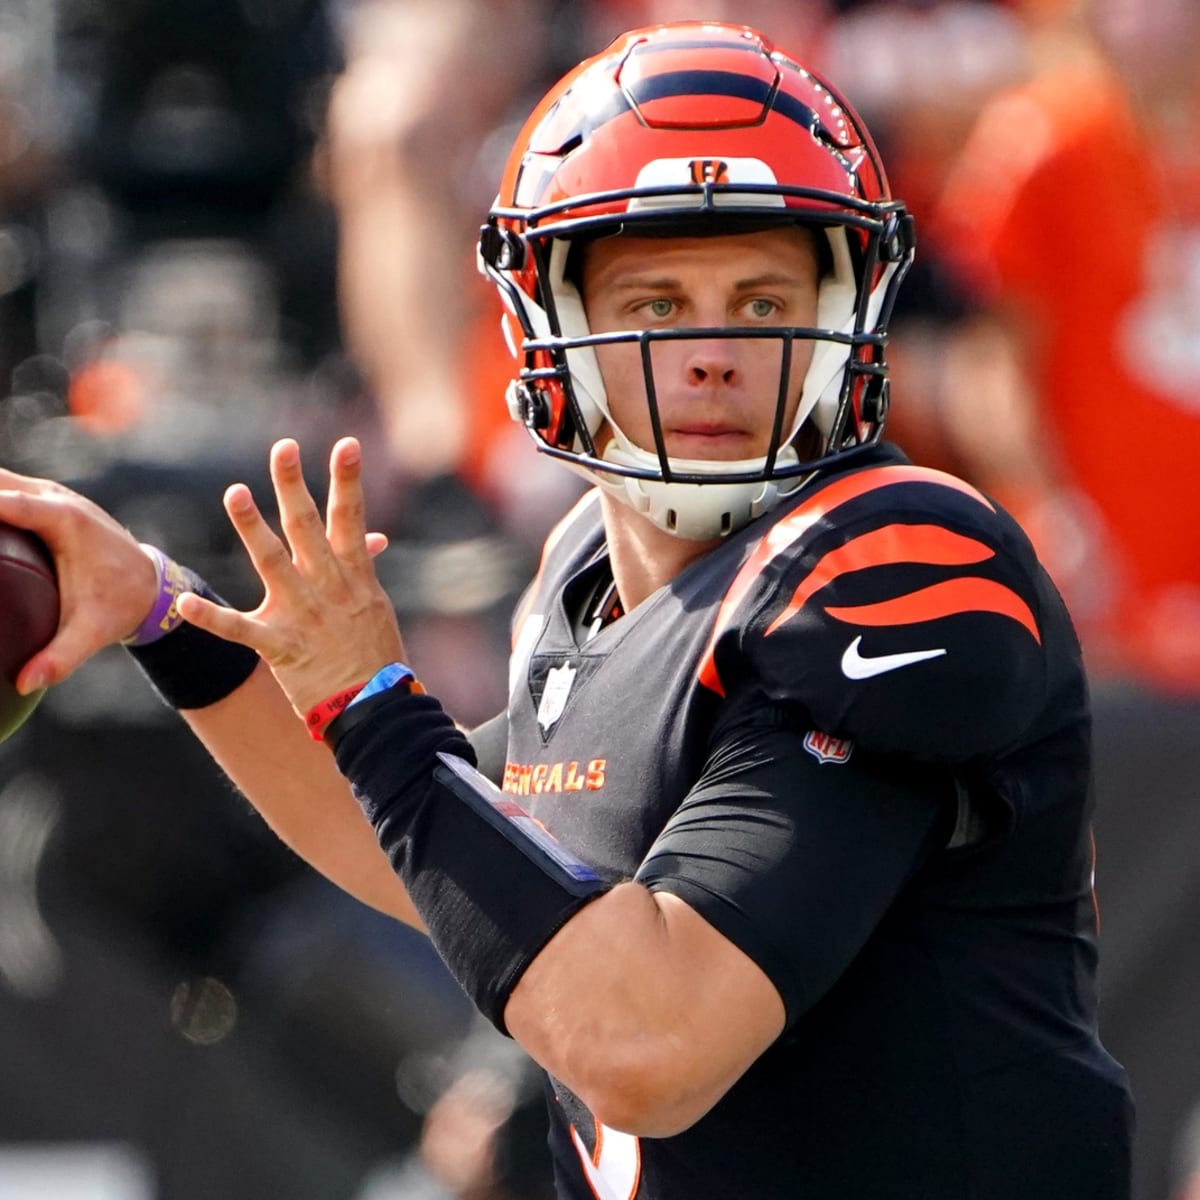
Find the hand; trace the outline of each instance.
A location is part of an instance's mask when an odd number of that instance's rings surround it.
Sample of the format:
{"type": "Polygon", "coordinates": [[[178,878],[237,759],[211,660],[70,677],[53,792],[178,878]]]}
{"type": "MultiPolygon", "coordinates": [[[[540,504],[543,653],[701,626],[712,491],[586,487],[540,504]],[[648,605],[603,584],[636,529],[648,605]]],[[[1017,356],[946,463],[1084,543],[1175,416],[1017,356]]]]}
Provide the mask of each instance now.
{"type": "Polygon", "coordinates": [[[360,447],[353,437],[337,442],[331,454],[329,499],[324,523],[304,480],[298,445],[291,438],[278,441],[271,450],[270,472],[286,543],[270,530],[246,485],[234,484],[225,493],[225,508],[264,586],[264,599],[253,612],[243,613],[214,604],[190,593],[179,598],[179,611],[186,620],[215,635],[253,648],[265,660],[299,715],[352,684],[364,682],[390,661],[404,661],[405,654],[392,604],[376,578],[371,555],[383,545],[382,537],[365,532],[360,447]]]}
{"type": "Polygon", "coordinates": [[[65,679],[96,652],[130,635],[150,611],[156,599],[158,583],[154,565],[133,537],[120,523],[92,502],[58,483],[0,469],[0,520],[34,532],[45,542],[55,561],[60,597],[60,623],[52,641],[23,666],[15,682],[18,691],[25,695],[65,679]]]}

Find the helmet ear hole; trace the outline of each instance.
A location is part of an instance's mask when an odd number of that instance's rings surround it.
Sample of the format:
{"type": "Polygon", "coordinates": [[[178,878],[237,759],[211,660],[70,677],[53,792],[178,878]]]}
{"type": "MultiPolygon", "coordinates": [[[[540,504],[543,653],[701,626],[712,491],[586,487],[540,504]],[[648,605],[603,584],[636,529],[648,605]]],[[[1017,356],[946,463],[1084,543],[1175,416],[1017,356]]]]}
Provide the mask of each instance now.
{"type": "Polygon", "coordinates": [[[877,376],[870,379],[865,385],[860,404],[860,416],[863,421],[873,425],[880,425],[886,416],[890,403],[890,392],[889,381],[884,377],[877,376]]]}
{"type": "Polygon", "coordinates": [[[526,385],[519,385],[522,421],[525,425],[536,431],[543,431],[550,427],[552,419],[551,406],[544,392],[526,385]]]}

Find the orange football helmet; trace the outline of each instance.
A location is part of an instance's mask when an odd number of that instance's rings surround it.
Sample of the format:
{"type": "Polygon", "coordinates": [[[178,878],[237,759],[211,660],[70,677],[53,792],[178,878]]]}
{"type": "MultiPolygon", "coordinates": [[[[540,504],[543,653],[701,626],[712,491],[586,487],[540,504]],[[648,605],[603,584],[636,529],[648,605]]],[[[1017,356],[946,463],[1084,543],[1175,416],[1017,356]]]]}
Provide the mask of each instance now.
{"type": "MultiPolygon", "coordinates": [[[[912,219],[901,202],[892,198],[877,150],[859,117],[831,86],[750,27],[702,22],[683,22],[629,32],[567,74],[543,99],[518,136],[479,244],[480,268],[496,283],[506,307],[505,332],[519,367],[508,394],[511,415],[526,427],[540,449],[573,465],[674,534],[697,539],[727,534],[797,489],[816,468],[875,442],[889,402],[885,350],[888,318],[916,246],[912,219]],[[724,328],[727,337],[777,337],[783,345],[778,417],[771,446],[762,458],[732,462],[671,459],[660,439],[654,450],[633,445],[611,419],[593,346],[620,340],[640,343],[647,376],[652,376],[648,344],[660,339],[713,337],[713,329],[664,329],[592,334],[568,263],[572,242],[617,233],[666,237],[755,230],[779,224],[800,224],[822,231],[829,247],[815,327],[724,328]],[[816,342],[791,428],[783,428],[783,412],[792,390],[787,368],[795,338],[816,342]],[[807,421],[819,431],[820,451],[801,458],[794,443],[807,421]],[[598,451],[595,434],[607,424],[612,434],[598,451]]],[[[647,378],[647,396],[654,405],[654,379],[647,378]]]]}

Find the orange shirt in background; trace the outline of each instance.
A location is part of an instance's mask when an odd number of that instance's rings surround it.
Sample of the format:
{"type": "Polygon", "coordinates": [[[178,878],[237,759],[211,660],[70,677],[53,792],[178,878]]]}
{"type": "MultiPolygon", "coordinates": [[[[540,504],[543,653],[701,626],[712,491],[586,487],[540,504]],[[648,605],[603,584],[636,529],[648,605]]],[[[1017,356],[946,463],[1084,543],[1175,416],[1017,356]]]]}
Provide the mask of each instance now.
{"type": "Polygon", "coordinates": [[[1038,427],[1066,484],[1084,493],[1099,516],[1112,569],[1112,597],[1103,622],[1133,669],[1172,689],[1200,690],[1200,521],[1192,504],[1200,478],[1200,137],[1196,121],[1188,145],[1150,144],[1117,77],[1095,60],[1065,66],[1000,97],[984,110],[939,206],[936,233],[979,294],[999,308],[1017,311],[1026,330],[1038,427]]]}

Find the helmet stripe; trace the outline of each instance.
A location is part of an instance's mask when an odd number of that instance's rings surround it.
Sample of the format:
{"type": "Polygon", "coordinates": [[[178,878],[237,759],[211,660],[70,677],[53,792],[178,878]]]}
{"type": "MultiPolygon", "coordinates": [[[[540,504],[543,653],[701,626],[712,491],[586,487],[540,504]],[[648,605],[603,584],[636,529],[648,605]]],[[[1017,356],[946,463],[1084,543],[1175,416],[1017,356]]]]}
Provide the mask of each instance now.
{"type": "Polygon", "coordinates": [[[773,111],[815,133],[823,125],[814,110],[797,98],[756,76],[738,72],[711,70],[666,71],[638,81],[631,89],[635,101],[641,106],[654,101],[680,96],[695,98],[709,96],[747,100],[763,106],[764,116],[773,111]]]}
{"type": "Polygon", "coordinates": [[[750,100],[765,106],[774,88],[761,78],[742,72],[700,70],[667,71],[639,79],[629,88],[636,102],[643,104],[656,100],[680,96],[696,99],[711,96],[719,96],[750,100]]]}
{"type": "Polygon", "coordinates": [[[832,140],[832,136],[814,110],[797,98],[782,90],[776,91],[760,78],[742,73],[710,70],[664,72],[638,81],[631,90],[633,101],[622,91],[616,92],[604,107],[586,114],[583,120],[562,138],[561,147],[573,146],[600,128],[638,106],[676,97],[720,97],[750,101],[764,106],[764,117],[772,111],[817,135],[824,134],[832,140]]]}

